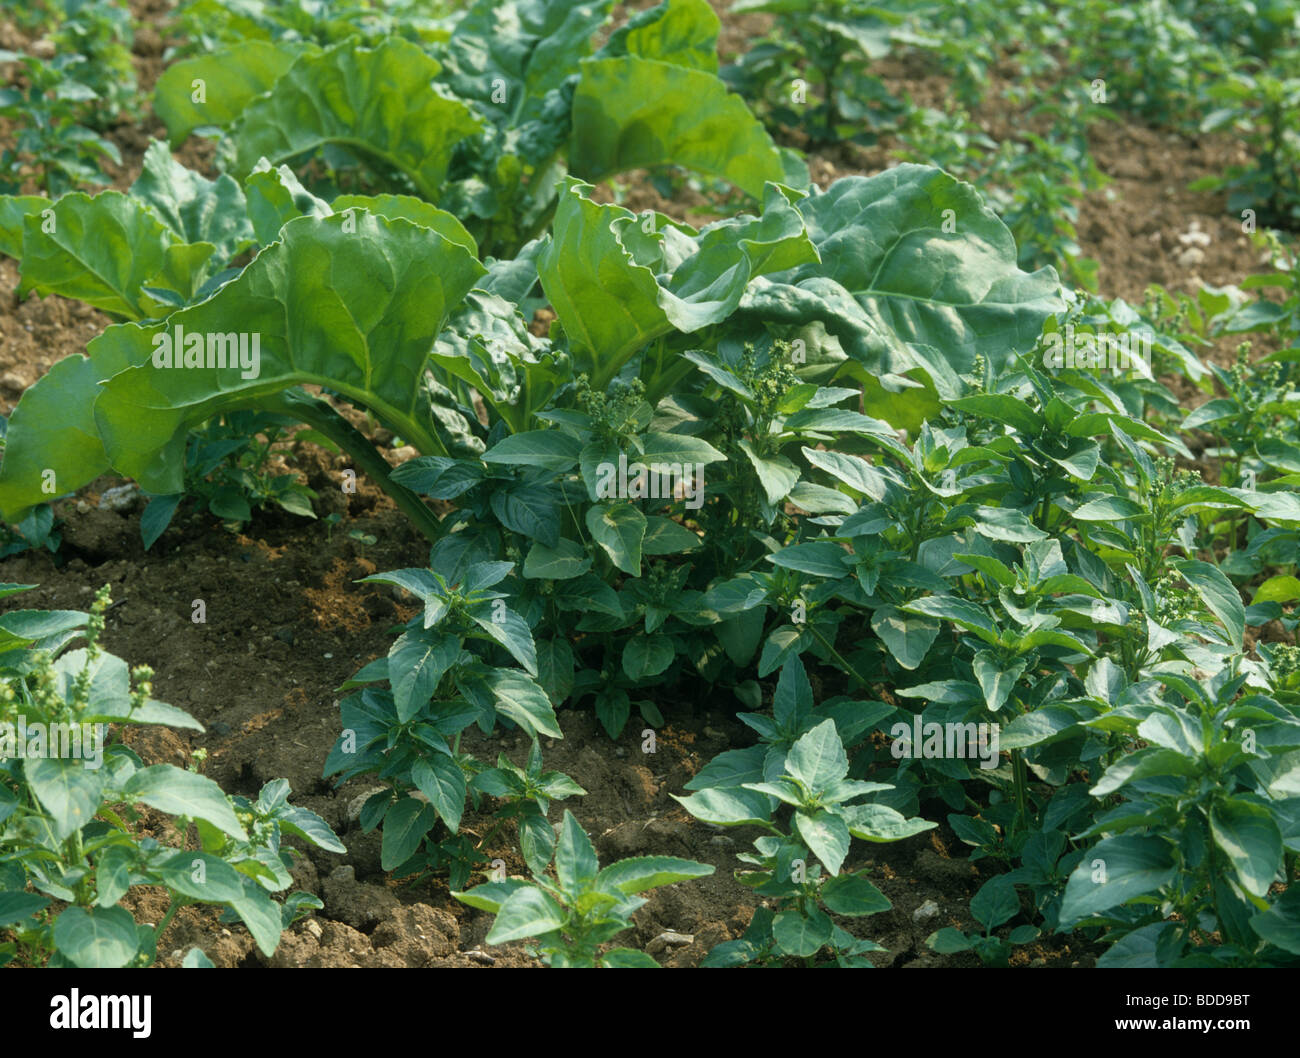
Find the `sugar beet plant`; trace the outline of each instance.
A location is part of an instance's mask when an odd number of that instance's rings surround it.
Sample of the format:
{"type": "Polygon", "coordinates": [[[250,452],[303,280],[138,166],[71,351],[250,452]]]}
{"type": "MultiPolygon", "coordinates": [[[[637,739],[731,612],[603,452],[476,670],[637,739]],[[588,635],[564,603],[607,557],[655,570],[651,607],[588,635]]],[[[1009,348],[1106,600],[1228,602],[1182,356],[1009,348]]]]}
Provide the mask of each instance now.
{"type": "MultiPolygon", "coordinates": [[[[275,952],[283,928],[322,903],[311,894],[298,892],[277,903],[271,894],[290,888],[292,857],[282,840],[291,836],[332,852],[346,851],[326,823],[312,812],[288,803],[289,785],[283,779],[265,785],[256,801],[228,797],[209,777],[168,764],[145,765],[128,744],[110,735],[124,725],[156,724],[201,731],[201,726],[183,711],[152,699],[149,668],[131,667],[99,646],[110,595],[103,589],[90,612],[19,610],[0,616],[0,925],[10,937],[0,945],[0,963],[92,968],[152,965],[159,942],[177,911],[190,904],[218,905],[246,926],[264,955],[275,952]],[[133,886],[161,886],[170,898],[160,922],[140,925],[119,902],[133,886]],[[158,837],[145,835],[140,804],[157,814],[146,821],[158,837]],[[84,636],[85,647],[68,648],[84,636]]],[[[0,589],[6,597],[33,586],[6,583],[0,589]]],[[[197,948],[187,964],[211,965],[197,948]]]]}

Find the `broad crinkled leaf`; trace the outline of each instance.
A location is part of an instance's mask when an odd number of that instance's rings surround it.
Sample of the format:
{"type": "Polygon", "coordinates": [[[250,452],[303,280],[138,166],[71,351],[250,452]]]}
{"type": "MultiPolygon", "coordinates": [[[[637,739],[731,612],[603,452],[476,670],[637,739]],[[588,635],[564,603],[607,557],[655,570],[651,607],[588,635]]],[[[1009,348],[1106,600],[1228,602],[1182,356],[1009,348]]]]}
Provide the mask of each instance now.
{"type": "Polygon", "coordinates": [[[1048,315],[1062,307],[1057,276],[1050,267],[1031,274],[1019,270],[1015,243],[1006,227],[981,201],[974,188],[933,167],[904,164],[871,177],[848,176],[797,204],[822,261],[753,283],[740,308],[771,323],[802,324],[820,320],[841,342],[847,352],[874,374],[900,374],[925,365],[942,398],[959,396],[958,374],[968,372],[976,355],[982,355],[996,374],[1018,353],[1031,350],[1048,315]]]}
{"type": "Polygon", "coordinates": [[[244,272],[206,301],[175,314],[163,325],[114,327],[92,342],[92,355],[106,355],[114,347],[123,362],[137,364],[108,380],[96,406],[96,419],[112,465],[151,492],[164,495],[182,491],[184,450],[187,427],[231,408],[262,403],[277,391],[302,383],[322,384],[365,406],[419,449],[439,451],[422,399],[422,375],[429,348],[451,310],[483,271],[467,249],[412,223],[365,214],[355,218],[354,231],[344,231],[341,218],[300,218],[285,225],[280,241],[262,252],[244,272]],[[154,366],[154,337],[179,326],[189,335],[245,333],[250,350],[256,335],[261,352],[256,377],[244,378],[243,368],[154,366]]]}
{"type": "Polygon", "coordinates": [[[20,259],[22,254],[22,243],[25,217],[30,214],[37,215],[52,205],[53,200],[39,195],[2,195],[0,199],[0,254],[13,258],[20,259]]]}
{"type": "Polygon", "coordinates": [[[47,374],[24,392],[9,421],[7,441],[0,467],[0,518],[15,524],[33,507],[82,488],[109,468],[109,462],[96,427],[93,407],[100,391],[98,370],[91,360],[76,353],[55,363],[47,374]]]}
{"type": "Polygon", "coordinates": [[[410,177],[424,198],[435,200],[445,177],[454,145],[479,129],[481,122],[465,103],[432,82],[442,67],[416,45],[395,37],[374,48],[359,48],[349,40],[319,53],[302,55],[275,84],[272,91],[250,103],[232,128],[226,155],[238,175],[248,174],[263,156],[275,164],[333,142],[390,164],[410,177]]]}
{"type": "Polygon", "coordinates": [[[304,215],[327,217],[333,212],[328,203],[307,191],[286,165],[274,166],[262,158],[243,182],[247,200],[247,211],[259,244],[268,245],[276,240],[282,227],[289,221],[304,215]]]}
{"type": "Polygon", "coordinates": [[[252,101],[270,89],[303,52],[319,53],[317,46],[303,42],[271,42],[251,39],[237,42],[220,51],[174,63],[163,72],[155,86],[153,103],[155,112],[167,127],[171,145],[179,145],[196,128],[204,126],[225,127],[241,115],[252,101]]]}
{"type": "Polygon", "coordinates": [[[707,0],[663,0],[665,1],[636,15],[612,35],[598,55],[602,58],[630,55],[662,61],[714,74],[718,72],[717,40],[721,26],[720,20],[707,0]]]}
{"type": "Polygon", "coordinates": [[[478,248],[475,240],[454,215],[413,196],[396,194],[369,195],[349,194],[337,196],[330,205],[333,213],[343,213],[350,209],[362,209],[386,217],[391,220],[401,218],[431,229],[450,241],[466,247],[473,255],[478,256],[478,248]]]}
{"type": "Polygon", "coordinates": [[[600,378],[611,377],[637,349],[674,329],[689,333],[726,320],[740,303],[747,284],[760,272],[786,269],[816,259],[816,253],[787,194],[774,184],[766,188],[762,217],[744,215],[709,226],[688,240],[679,229],[656,222],[652,232],[643,227],[651,217],[640,218],[622,207],[592,202],[589,186],[570,179],[561,194],[551,237],[537,262],[542,285],[576,351],[587,354],[600,378]],[[669,277],[669,239],[676,262],[669,277]]]}
{"type": "Polygon", "coordinates": [[[83,301],[110,314],[128,319],[138,319],[155,314],[158,304],[142,289],[170,267],[180,243],[144,202],[116,191],[106,191],[92,197],[78,191],[63,196],[52,205],[52,216],[29,213],[24,217],[20,295],[32,290],[42,296],[52,293],[83,301]]]}
{"type": "Polygon", "coordinates": [[[244,191],[234,179],[224,174],[214,180],[210,180],[176,162],[164,142],[152,141],[145,152],[142,172],[131,187],[131,195],[149,205],[158,218],[182,241],[188,243],[210,242],[216,249],[218,262],[225,263],[254,243],[254,232],[248,218],[244,191]]]}
{"type": "Polygon", "coordinates": [[[708,72],[663,61],[629,56],[585,60],[573,103],[573,130],[569,153],[570,169],[593,183],[626,170],[672,164],[726,180],[758,198],[766,182],[785,182],[785,168],[776,145],[740,97],[729,92],[723,81],[708,72]]]}
{"type": "Polygon", "coordinates": [[[447,47],[445,80],[460,97],[474,100],[499,124],[513,117],[516,122],[535,118],[545,94],[560,88],[566,79],[577,72],[579,61],[590,53],[590,40],[608,17],[613,0],[598,0],[575,3],[571,0],[476,0],[457,22],[447,47]]]}

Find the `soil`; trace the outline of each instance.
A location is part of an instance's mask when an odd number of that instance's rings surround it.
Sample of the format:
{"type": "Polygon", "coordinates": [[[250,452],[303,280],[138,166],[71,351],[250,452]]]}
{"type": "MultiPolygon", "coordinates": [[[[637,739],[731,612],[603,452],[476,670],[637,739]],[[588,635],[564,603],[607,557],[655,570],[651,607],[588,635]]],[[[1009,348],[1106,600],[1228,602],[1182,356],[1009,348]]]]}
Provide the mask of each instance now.
{"type": "MultiPolygon", "coordinates": [[[[41,585],[0,608],[86,608],[99,585],[110,584],[117,605],[108,615],[103,645],[128,661],[155,669],[154,696],[190,711],[207,729],[200,735],[151,727],[122,733],[147,763],[191,764],[197,749],[208,751],[201,769],[229,792],[255,796],[265,781],[288,778],[296,801],[325,817],[349,849],[342,856],[311,849],[297,863],[294,886],[320,895],[326,907],[286,933],[273,959],[261,956],[242,924],[224,925],[215,910],[186,909],[177,916],[160,943],[160,965],[175,966],[189,948],[199,945],[218,966],[536,966],[521,943],[487,949],[484,939],[492,917],[452,900],[442,878],[401,885],[380,870],[378,832],[363,834],[348,806],[376,784],[360,780],[336,789],[319,773],[340,730],[336,687],[391,644],[390,630],[412,611],[385,587],[354,583],[372,572],[426,563],[426,547],[386,497],[361,483],[355,495],[342,492],[341,461],[306,443],[285,453],[320,496],[316,514],[340,513],[336,527],[278,512],[258,512],[243,532],[230,532],[205,514],[182,513],[148,554],[139,540],[140,504],[124,511],[98,509],[99,496],[122,480],[108,475],[56,508],[65,541],[58,555],[31,551],[0,562],[0,580],[41,585]],[[192,621],[195,599],[206,607],[206,623],[192,621]]],[[[572,775],[589,793],[553,808],[554,822],[568,806],[594,839],[603,863],[629,855],[664,854],[696,859],[717,866],[708,879],[655,892],[619,944],[646,949],[665,930],[690,935],[694,941],[658,954],[665,966],[695,966],[713,946],[743,933],[757,902],[735,879],[736,857],[757,833],[716,830],[693,819],[671,798],[716,753],[748,741],[727,703],[658,702],[666,720],[654,754],[642,754],[639,724],[612,742],[587,710],[560,710],[564,738],[544,744],[546,766],[572,775]]],[[[1189,192],[1186,185],[1237,160],[1238,144],[1208,137],[1194,141],[1127,121],[1094,128],[1090,149],[1112,185],[1084,199],[1077,228],[1084,253],[1101,261],[1101,289],[1137,303],[1151,282],[1191,292],[1201,283],[1235,284],[1260,268],[1260,259],[1219,195],[1189,192]],[[1178,263],[1179,237],[1195,224],[1212,239],[1194,268],[1178,263]]],[[[916,967],[979,965],[971,954],[939,956],[925,948],[923,939],[940,926],[970,927],[968,901],[985,876],[945,825],[874,853],[865,864],[894,909],[850,924],[888,949],[872,957],[878,965],[916,967]],[[913,914],[931,901],[938,911],[914,923],[913,914]]],[[[110,322],[102,313],[56,297],[18,301],[16,264],[4,258],[0,267],[0,402],[9,413],[21,393],[61,357],[78,352],[110,322]]],[[[631,174],[616,191],[632,209],[652,208],[698,225],[710,218],[710,199],[686,185],[669,200],[642,174],[631,174]]],[[[890,164],[888,140],[875,147],[838,146],[808,159],[819,185],[853,172],[871,174],[890,164]]],[[[167,0],[133,4],[148,25],[137,34],[134,51],[143,93],[162,71],[167,0]]],[[[879,67],[890,90],[941,107],[947,84],[913,60],[890,60],[879,67]]],[[[1018,965],[1091,966],[1099,949],[1072,938],[1052,938],[1016,951],[1018,965]]],[[[150,116],[112,131],[125,159],[113,185],[129,187],[149,137],[162,137],[162,125],[150,116]]],[[[729,17],[719,1],[724,61],[766,28],[765,16],[729,17]]],[[[465,747],[487,761],[499,751],[521,764],[528,750],[521,737],[484,738],[473,730],[465,747]]],[[[136,888],[126,902],[140,921],[156,922],[166,909],[164,893],[136,888]]],[[[504,838],[487,850],[515,873],[527,873],[514,846],[504,838]]],[[[212,175],[210,149],[199,143],[179,151],[181,160],[212,175]]],[[[482,835],[486,814],[469,813],[462,828],[482,835]]],[[[21,47],[22,34],[5,24],[0,43],[21,47]]],[[[980,119],[1007,125],[992,101],[980,119]]],[[[946,806],[922,805],[926,818],[944,819],[946,806]]]]}

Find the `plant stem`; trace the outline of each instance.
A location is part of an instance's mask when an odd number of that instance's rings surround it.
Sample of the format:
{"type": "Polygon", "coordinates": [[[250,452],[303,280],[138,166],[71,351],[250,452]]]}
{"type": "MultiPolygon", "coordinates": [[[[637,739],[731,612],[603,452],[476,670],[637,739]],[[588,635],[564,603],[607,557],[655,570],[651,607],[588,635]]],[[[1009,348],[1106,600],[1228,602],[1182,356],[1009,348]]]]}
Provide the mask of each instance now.
{"type": "Polygon", "coordinates": [[[809,624],[809,629],[813,634],[828,650],[834,658],[846,671],[850,675],[857,680],[862,687],[869,687],[868,681],[840,654],[829,640],[813,625],[809,624]]]}
{"type": "Polygon", "coordinates": [[[1013,750],[1012,754],[1014,774],[1015,791],[1020,825],[1022,829],[1028,829],[1027,790],[1027,769],[1025,761],[1020,750],[1013,750]]]}
{"type": "Polygon", "coordinates": [[[438,518],[416,494],[392,480],[389,466],[370,441],[328,404],[299,391],[288,390],[280,395],[281,410],[308,424],[346,451],[361,470],[375,481],[396,503],[430,542],[435,542],[443,536],[444,530],[438,518]]]}
{"type": "Polygon", "coordinates": [[[155,944],[160,943],[163,936],[180,906],[173,897],[163,918],[155,932],[155,944]]]}

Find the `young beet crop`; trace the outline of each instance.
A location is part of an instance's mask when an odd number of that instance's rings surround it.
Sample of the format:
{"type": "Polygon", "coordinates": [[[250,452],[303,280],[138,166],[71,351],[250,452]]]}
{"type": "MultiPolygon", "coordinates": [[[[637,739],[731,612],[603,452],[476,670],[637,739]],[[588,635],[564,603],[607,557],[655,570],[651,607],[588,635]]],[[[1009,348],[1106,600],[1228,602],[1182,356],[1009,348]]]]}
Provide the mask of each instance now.
{"type": "MultiPolygon", "coordinates": [[[[274,509],[333,528],[359,488],[386,493],[420,542],[385,567],[355,562],[349,589],[378,622],[356,663],[314,690],[335,741],[311,766],[338,820],[292,805],[283,778],[227,794],[198,767],[147,761],[120,737],[126,724],[162,724],[207,737],[190,714],[152,700],[151,673],[105,653],[107,590],[90,609],[0,613],[0,961],[27,966],[152,966],[180,909],[215,904],[266,958],[343,920],[313,891],[272,898],[330,865],[321,893],[353,906],[330,853],[371,871],[369,903],[394,900],[417,921],[470,930],[508,957],[553,967],[1019,965],[1080,951],[1097,967],[1279,967],[1300,965],[1300,646],[1300,266],[1283,233],[1262,238],[1272,270],[1234,285],[1101,298],[1108,262],[1083,256],[1079,200],[1107,179],[1092,154],[1103,119],[1246,129],[1254,162],[1196,186],[1224,190],[1249,227],[1293,221],[1295,16],[1258,15],[1269,26],[1081,1],[1064,5],[1093,41],[1142,50],[1140,69],[1103,74],[1049,8],[739,1],[723,19],[706,0],[667,0],[611,25],[611,0],[484,0],[444,12],[204,3],[178,9],[176,46],[151,95],[169,141],[149,141],[126,189],[91,192],[94,154],[116,149],[73,103],[95,92],[128,118],[139,106],[127,81],[103,76],[131,32],[106,17],[61,25],[85,60],[17,59],[31,118],[0,199],[0,253],[17,262],[20,294],[82,302],[110,322],[25,389],[0,434],[0,554],[62,587],[78,494],[107,480],[144,495],[138,528],[147,567],[194,547],[179,529],[209,515],[279,556],[321,549],[316,529],[273,522],[274,509]],[[916,108],[870,69],[900,56],[945,78],[970,114],[916,108]],[[1022,130],[996,140],[984,98],[990,73],[1015,60],[1022,130]],[[900,879],[925,853],[958,865],[951,888],[921,900],[900,879]],[[777,145],[872,147],[882,135],[901,164],[853,166],[777,145]],[[763,20],[747,51],[719,60],[719,35],[738,18],[763,20]],[[131,912],[136,887],[161,887],[169,903],[155,924],[131,912]],[[1233,74],[1211,86],[1178,72],[1189,55],[1233,74]],[[705,892],[715,913],[695,935],[679,930],[705,892]],[[1248,341],[1225,366],[1217,343],[1247,333],[1248,341]],[[718,733],[702,718],[718,708],[736,720],[718,733]]],[[[382,938],[369,911],[337,909],[382,938]]],[[[283,679],[307,678],[288,652],[283,679]]]]}

